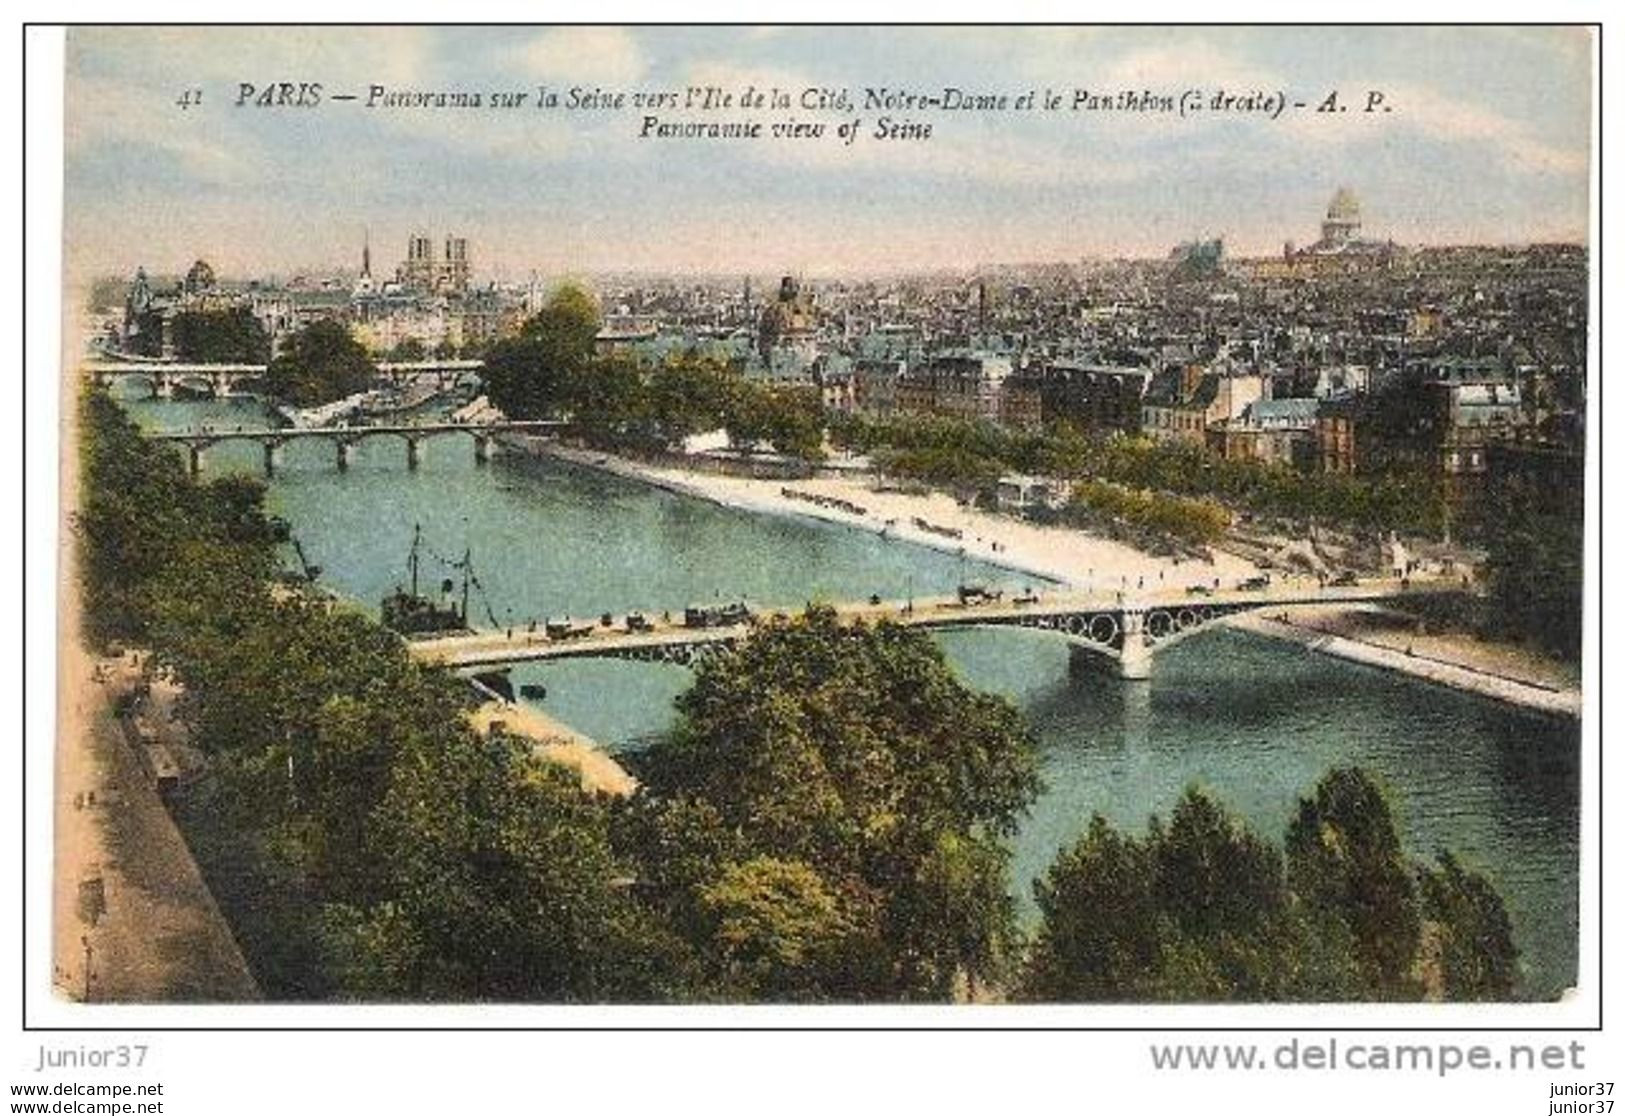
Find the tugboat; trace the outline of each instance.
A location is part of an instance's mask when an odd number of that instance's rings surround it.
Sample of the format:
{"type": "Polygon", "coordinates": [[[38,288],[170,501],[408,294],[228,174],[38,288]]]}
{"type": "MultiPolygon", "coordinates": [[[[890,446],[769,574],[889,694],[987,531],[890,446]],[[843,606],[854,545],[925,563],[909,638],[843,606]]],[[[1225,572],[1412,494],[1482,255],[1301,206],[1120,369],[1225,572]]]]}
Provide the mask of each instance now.
{"type": "MultiPolygon", "coordinates": [[[[419,551],[421,543],[421,525],[415,525],[413,539],[408,558],[410,589],[405,591],[399,586],[381,601],[380,614],[383,625],[404,636],[467,630],[466,619],[471,572],[468,552],[460,564],[463,574],[461,604],[452,603],[440,604],[419,594],[419,551]]],[[[454,587],[453,579],[447,578],[441,582],[442,595],[449,595],[454,587]]]]}

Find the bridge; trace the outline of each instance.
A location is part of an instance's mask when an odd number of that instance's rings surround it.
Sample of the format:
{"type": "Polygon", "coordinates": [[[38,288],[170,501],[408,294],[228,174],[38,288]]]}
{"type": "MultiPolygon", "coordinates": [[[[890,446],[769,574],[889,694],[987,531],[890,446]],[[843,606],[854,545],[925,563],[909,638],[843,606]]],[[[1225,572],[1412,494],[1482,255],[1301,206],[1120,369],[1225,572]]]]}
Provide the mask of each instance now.
{"type": "MultiPolygon", "coordinates": [[[[217,398],[236,393],[249,393],[263,386],[268,365],[252,363],[192,363],[156,360],[87,361],[83,366],[84,374],[98,386],[106,386],[118,380],[140,380],[150,385],[153,398],[170,397],[177,386],[217,398]]],[[[398,384],[432,375],[442,389],[451,387],[460,376],[483,369],[482,360],[431,360],[386,362],[375,363],[377,377],[398,384]]]]}
{"type": "Polygon", "coordinates": [[[568,425],[560,420],[505,420],[495,422],[467,423],[445,422],[389,425],[265,428],[195,431],[146,434],[148,440],[186,446],[190,472],[196,476],[201,470],[206,450],[214,445],[231,442],[255,442],[262,446],[265,473],[270,477],[280,462],[281,449],[288,442],[300,440],[328,440],[335,446],[337,468],[348,469],[352,447],[365,439],[379,437],[398,437],[405,443],[407,467],[416,470],[421,460],[421,443],[426,438],[449,433],[466,434],[472,438],[477,462],[489,461],[494,436],[503,433],[539,433],[568,425]]]}
{"type": "MultiPolygon", "coordinates": [[[[1356,585],[1328,586],[1307,579],[1279,581],[1264,587],[1190,591],[1174,589],[1130,594],[1064,591],[966,604],[952,597],[832,605],[843,623],[888,620],[905,626],[932,629],[1006,626],[1047,631],[1067,640],[1077,655],[1104,661],[1126,679],[1149,679],[1153,654],[1238,614],[1307,605],[1404,602],[1465,592],[1458,582],[1447,580],[1373,580],[1356,585]]],[[[550,638],[544,631],[484,631],[408,641],[413,656],[457,669],[490,668],[530,661],[604,657],[692,666],[710,654],[748,638],[763,616],[787,616],[787,611],[769,612],[728,627],[691,628],[664,616],[646,616],[639,631],[622,617],[572,628],[566,636],[550,638]]]]}

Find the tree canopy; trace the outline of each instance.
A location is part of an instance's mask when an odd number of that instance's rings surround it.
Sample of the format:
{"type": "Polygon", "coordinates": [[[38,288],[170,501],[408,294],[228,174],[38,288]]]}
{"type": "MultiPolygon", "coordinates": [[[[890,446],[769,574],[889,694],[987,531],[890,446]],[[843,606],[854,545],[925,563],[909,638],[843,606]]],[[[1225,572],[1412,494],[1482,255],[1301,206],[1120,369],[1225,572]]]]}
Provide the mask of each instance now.
{"type": "Polygon", "coordinates": [[[513,418],[559,418],[572,412],[593,354],[601,317],[595,299],[579,285],[567,284],[554,291],[541,310],[525,322],[518,336],[494,344],[485,356],[484,380],[489,399],[513,418]]]}
{"type": "Polygon", "coordinates": [[[343,323],[332,319],[321,319],[290,335],[281,354],[270,363],[267,372],[267,390],[274,398],[296,406],[318,406],[364,391],[371,385],[376,375],[376,368],[366,351],[343,323]]]}
{"type": "Polygon", "coordinates": [[[1153,816],[1144,839],[1119,832],[1098,814],[1075,845],[1063,850],[1034,890],[1044,918],[1022,976],[1021,995],[1028,999],[1088,1002],[1457,999],[1510,999],[1516,988],[1517,954],[1503,902],[1489,881],[1443,853],[1436,869],[1406,860],[1385,797],[1370,776],[1356,768],[1330,770],[1300,806],[1287,831],[1285,852],[1251,832],[1209,796],[1193,788],[1182,797],[1166,825],[1153,816]]]}
{"type": "Polygon", "coordinates": [[[960,981],[993,979],[1014,938],[1013,907],[1005,888],[1006,838],[1039,789],[1031,736],[1019,715],[1005,700],[971,691],[956,679],[929,638],[898,626],[841,625],[829,609],[813,608],[802,618],[766,622],[743,644],[708,660],[679,702],[680,722],[671,735],[638,758],[644,783],[632,829],[651,894],[725,982],[766,998],[875,999],[944,998],[960,981]],[[660,851],[675,845],[687,854],[672,862],[660,851]],[[826,963],[834,950],[842,965],[826,963]]]}
{"type": "Polygon", "coordinates": [[[219,363],[262,363],[268,360],[270,352],[270,340],[260,323],[246,306],[228,309],[183,311],[176,314],[172,323],[172,340],[177,357],[185,360],[219,363]]]}

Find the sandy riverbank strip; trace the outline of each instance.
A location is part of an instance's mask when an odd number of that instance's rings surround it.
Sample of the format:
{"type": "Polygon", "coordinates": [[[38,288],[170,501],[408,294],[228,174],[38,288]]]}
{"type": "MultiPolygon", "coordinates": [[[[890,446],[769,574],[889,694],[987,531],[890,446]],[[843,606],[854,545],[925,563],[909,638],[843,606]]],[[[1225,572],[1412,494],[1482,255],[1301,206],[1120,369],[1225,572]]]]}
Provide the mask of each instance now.
{"type": "Polygon", "coordinates": [[[1150,589],[1212,585],[1215,578],[1228,585],[1254,574],[1256,568],[1239,557],[1216,551],[1210,560],[1164,558],[1075,529],[1038,525],[964,506],[945,493],[917,494],[875,490],[868,479],[826,478],[787,480],[745,478],[652,465],[600,451],[572,448],[546,438],[518,435],[502,439],[513,448],[594,469],[734,509],[838,525],[966,557],[1081,590],[1150,589]],[[784,495],[786,489],[801,495],[841,501],[861,509],[860,513],[784,495]],[[922,529],[916,519],[939,530],[922,529]],[[941,532],[955,532],[961,537],[951,538],[941,532]]]}
{"type": "Polygon", "coordinates": [[[1238,629],[1284,640],[1342,659],[1406,675],[1543,714],[1579,720],[1582,705],[1580,690],[1549,664],[1517,649],[1475,641],[1466,636],[1406,634],[1377,622],[1376,618],[1393,615],[1385,610],[1347,606],[1335,608],[1296,608],[1289,611],[1243,614],[1224,621],[1238,629]]]}
{"type": "Polygon", "coordinates": [[[494,724],[500,724],[505,731],[528,738],[534,742],[536,752],[549,760],[574,769],[579,773],[583,789],[623,797],[631,795],[637,786],[636,780],[609,755],[599,743],[536,708],[524,704],[491,701],[477,708],[470,716],[471,722],[480,733],[488,733],[494,724]]]}

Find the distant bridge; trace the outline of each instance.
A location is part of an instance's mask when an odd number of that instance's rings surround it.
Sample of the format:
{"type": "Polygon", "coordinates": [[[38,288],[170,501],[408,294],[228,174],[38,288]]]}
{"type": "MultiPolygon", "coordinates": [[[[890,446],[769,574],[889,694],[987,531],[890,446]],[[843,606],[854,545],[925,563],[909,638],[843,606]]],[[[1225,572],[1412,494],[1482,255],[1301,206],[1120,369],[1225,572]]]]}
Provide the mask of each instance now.
{"type": "MultiPolygon", "coordinates": [[[[833,605],[843,622],[888,620],[906,626],[933,629],[1005,626],[1049,631],[1066,639],[1078,653],[1108,661],[1124,679],[1149,678],[1153,654],[1236,614],[1315,604],[1390,603],[1465,592],[1455,581],[1375,580],[1352,586],[1327,586],[1304,580],[1282,581],[1263,588],[1202,591],[1163,590],[1150,593],[1053,592],[1034,598],[967,603],[947,598],[833,605]]],[[[761,616],[731,627],[690,628],[663,617],[646,619],[648,630],[630,631],[623,618],[557,639],[535,631],[489,631],[408,641],[415,657],[459,669],[493,667],[529,661],[600,657],[692,665],[710,654],[750,637],[761,616]]]]}
{"type": "Polygon", "coordinates": [[[377,437],[398,437],[405,443],[407,467],[416,469],[421,459],[421,441],[437,435],[456,433],[469,435],[473,440],[476,462],[489,461],[493,436],[504,433],[538,433],[559,428],[567,424],[558,420],[504,420],[495,422],[465,423],[446,422],[390,425],[264,428],[156,433],[146,435],[148,440],[186,446],[190,471],[195,475],[201,471],[205,452],[209,447],[225,442],[255,442],[262,445],[265,474],[271,476],[279,463],[282,446],[293,440],[328,440],[335,446],[337,468],[348,469],[352,447],[365,439],[377,437]]]}
{"type": "MultiPolygon", "coordinates": [[[[154,360],[146,361],[122,361],[98,360],[83,364],[84,374],[100,387],[118,381],[140,380],[150,385],[153,397],[169,397],[178,386],[218,398],[234,393],[250,392],[263,386],[268,365],[251,363],[192,363],[154,360]]],[[[386,362],[375,363],[376,377],[399,383],[433,375],[442,388],[451,387],[462,374],[483,370],[484,362],[480,360],[431,360],[386,362]]]]}

